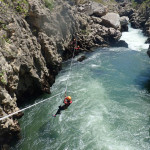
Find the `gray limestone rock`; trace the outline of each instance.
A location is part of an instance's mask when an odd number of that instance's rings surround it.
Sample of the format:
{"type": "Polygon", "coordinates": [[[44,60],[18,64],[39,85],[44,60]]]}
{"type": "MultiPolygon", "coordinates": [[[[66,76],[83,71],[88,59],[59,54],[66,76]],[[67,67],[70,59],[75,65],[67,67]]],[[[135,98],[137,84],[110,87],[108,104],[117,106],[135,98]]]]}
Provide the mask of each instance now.
{"type": "Polygon", "coordinates": [[[116,29],[120,28],[120,18],[119,14],[115,13],[107,13],[106,15],[102,17],[102,21],[103,25],[105,25],[107,27],[112,27],[116,29]]]}
{"type": "Polygon", "coordinates": [[[128,31],[129,18],[127,16],[124,16],[120,17],[121,31],[128,31]]]}

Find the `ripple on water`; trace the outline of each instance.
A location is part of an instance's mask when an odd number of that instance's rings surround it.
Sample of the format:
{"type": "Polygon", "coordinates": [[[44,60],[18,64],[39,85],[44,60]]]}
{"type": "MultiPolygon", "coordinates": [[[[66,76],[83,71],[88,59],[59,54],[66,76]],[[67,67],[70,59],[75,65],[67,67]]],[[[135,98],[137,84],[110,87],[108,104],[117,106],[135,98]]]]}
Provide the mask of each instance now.
{"type": "MultiPolygon", "coordinates": [[[[92,53],[87,54],[88,58],[80,63],[74,60],[68,86],[67,94],[72,96],[73,102],[67,110],[63,111],[61,115],[54,118],[52,116],[57,110],[58,106],[62,104],[64,94],[44,103],[38,107],[34,107],[26,111],[20,122],[22,129],[22,138],[11,150],[93,150],[150,150],[150,140],[149,133],[150,123],[149,119],[150,111],[150,104],[149,100],[150,96],[147,83],[150,78],[150,73],[148,73],[149,65],[150,67],[149,59],[142,51],[145,39],[138,30],[130,29],[128,35],[124,32],[122,38],[131,44],[136,50],[135,43],[140,40],[138,47],[139,53],[138,51],[134,51],[130,48],[102,48],[92,53]],[[135,36],[139,39],[136,39],[131,37],[135,36]]],[[[68,77],[69,61],[64,64],[64,68],[57,77],[55,83],[51,88],[54,95],[59,92],[65,91],[66,81],[68,77]]]]}

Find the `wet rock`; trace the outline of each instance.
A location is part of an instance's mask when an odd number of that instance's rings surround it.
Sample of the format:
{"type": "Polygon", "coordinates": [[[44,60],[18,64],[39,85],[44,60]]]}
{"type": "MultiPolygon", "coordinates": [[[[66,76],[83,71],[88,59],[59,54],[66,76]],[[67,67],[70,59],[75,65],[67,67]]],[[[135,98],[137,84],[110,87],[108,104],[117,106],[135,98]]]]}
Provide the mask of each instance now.
{"type": "Polygon", "coordinates": [[[76,60],[80,62],[81,62],[86,59],[86,56],[81,56],[81,57],[76,60]]]}
{"type": "Polygon", "coordinates": [[[124,31],[128,31],[129,18],[127,16],[124,16],[120,17],[121,31],[123,32],[124,31]]]}
{"type": "Polygon", "coordinates": [[[147,52],[147,54],[150,58],[150,44],[147,52]]]}
{"type": "Polygon", "coordinates": [[[131,16],[135,11],[132,7],[131,3],[120,3],[118,11],[121,17],[124,16],[129,16],[127,17],[131,18],[131,16]]]}
{"type": "Polygon", "coordinates": [[[123,40],[121,40],[116,43],[111,46],[118,47],[124,47],[128,48],[128,44],[123,40]]]}
{"type": "MultiPolygon", "coordinates": [[[[134,28],[138,28],[142,29],[145,35],[149,37],[148,38],[147,43],[149,43],[150,33],[150,29],[149,31],[150,25],[150,18],[149,20],[150,12],[150,8],[146,6],[144,8],[140,7],[140,4],[137,10],[134,10],[134,12],[131,16],[130,18],[131,26],[134,28]]],[[[145,4],[148,2],[144,2],[145,4]]]]}

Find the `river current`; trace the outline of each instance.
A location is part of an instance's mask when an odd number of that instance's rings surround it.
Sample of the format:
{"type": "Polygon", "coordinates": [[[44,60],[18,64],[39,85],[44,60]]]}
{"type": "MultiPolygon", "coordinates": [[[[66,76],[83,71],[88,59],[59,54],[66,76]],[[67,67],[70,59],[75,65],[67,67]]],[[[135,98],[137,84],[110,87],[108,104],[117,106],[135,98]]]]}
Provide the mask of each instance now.
{"type": "MultiPolygon", "coordinates": [[[[22,130],[22,139],[11,148],[11,150],[149,150],[150,148],[150,59],[147,55],[146,52],[148,45],[144,44],[146,40],[141,31],[130,27],[128,32],[124,32],[121,39],[126,41],[129,45],[129,48],[98,48],[95,52],[85,54],[87,59],[79,63],[76,58],[74,58],[71,73],[69,78],[67,94],[71,96],[73,101],[69,108],[56,117],[57,118],[51,116],[57,111],[58,106],[62,104],[64,98],[64,94],[43,103],[25,111],[25,115],[20,119],[20,123],[22,130]]],[[[66,82],[68,75],[70,64],[70,60],[63,63],[63,68],[57,77],[56,81],[51,90],[52,94],[50,95],[43,95],[34,101],[38,102],[65,90],[66,82]]]]}

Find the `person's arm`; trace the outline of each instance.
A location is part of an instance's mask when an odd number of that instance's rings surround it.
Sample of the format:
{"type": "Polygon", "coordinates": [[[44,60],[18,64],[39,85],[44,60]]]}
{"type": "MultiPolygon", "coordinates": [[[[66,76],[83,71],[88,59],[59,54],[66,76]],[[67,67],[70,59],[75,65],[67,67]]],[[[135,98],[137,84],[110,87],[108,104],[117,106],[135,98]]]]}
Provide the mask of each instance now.
{"type": "Polygon", "coordinates": [[[67,99],[65,96],[64,103],[67,104],[67,102],[68,104],[67,99]]]}

